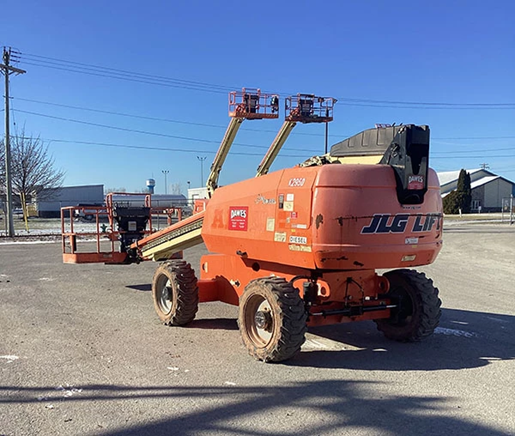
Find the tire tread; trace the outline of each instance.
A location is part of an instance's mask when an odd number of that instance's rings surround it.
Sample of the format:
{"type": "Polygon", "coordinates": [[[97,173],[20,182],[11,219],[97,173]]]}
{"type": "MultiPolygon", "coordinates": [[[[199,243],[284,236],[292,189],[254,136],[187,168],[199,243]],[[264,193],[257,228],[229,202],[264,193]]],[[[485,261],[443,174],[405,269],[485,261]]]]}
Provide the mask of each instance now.
{"type": "Polygon", "coordinates": [[[417,307],[420,311],[420,315],[416,324],[402,328],[393,325],[389,319],[375,321],[378,329],[388,338],[394,340],[402,342],[418,342],[432,335],[439,323],[441,315],[441,301],[439,297],[439,290],[434,285],[432,280],[423,273],[407,269],[401,269],[388,272],[384,276],[399,276],[410,286],[415,290],[416,294],[420,299],[417,303],[417,307]]]}
{"type": "Polygon", "coordinates": [[[251,289],[255,286],[261,287],[267,289],[272,292],[277,306],[279,310],[279,317],[281,320],[280,332],[279,336],[276,340],[272,340],[270,344],[263,348],[257,348],[248,337],[244,329],[244,325],[243,316],[240,309],[240,316],[238,321],[243,342],[250,354],[259,360],[267,362],[280,362],[288,359],[294,356],[300,349],[305,340],[305,334],[307,330],[307,315],[304,303],[300,297],[297,289],[283,278],[277,277],[267,277],[254,280],[247,285],[247,289],[251,289]]]}

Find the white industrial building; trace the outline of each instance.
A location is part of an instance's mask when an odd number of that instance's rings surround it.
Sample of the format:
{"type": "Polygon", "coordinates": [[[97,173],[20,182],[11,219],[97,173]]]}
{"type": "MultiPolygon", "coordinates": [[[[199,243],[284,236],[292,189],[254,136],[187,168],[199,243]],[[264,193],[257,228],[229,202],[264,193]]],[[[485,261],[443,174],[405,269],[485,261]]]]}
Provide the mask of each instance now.
{"type": "MultiPolygon", "coordinates": [[[[515,183],[501,176],[499,176],[486,169],[474,169],[465,171],[470,174],[472,197],[471,212],[499,212],[509,203],[509,199],[515,194],[515,183]]],[[[457,184],[460,172],[460,170],[456,171],[444,172],[439,172],[438,177],[440,182],[442,198],[457,189],[457,184]]]]}
{"type": "Polygon", "coordinates": [[[33,203],[35,203],[38,217],[59,217],[60,213],[61,207],[76,206],[80,204],[91,205],[102,205],[104,202],[104,185],[96,185],[72,186],[45,190],[37,197],[33,199],[33,203]]]}
{"type": "Polygon", "coordinates": [[[188,189],[188,199],[190,203],[194,203],[195,200],[200,199],[209,199],[207,187],[200,187],[198,188],[192,188],[188,189]]]}
{"type": "MultiPolygon", "coordinates": [[[[105,200],[104,189],[104,185],[98,185],[71,186],[48,190],[43,191],[43,195],[32,199],[39,217],[60,217],[60,211],[62,207],[84,205],[82,206],[104,205],[105,200]]],[[[152,194],[151,199],[152,207],[186,207],[188,202],[185,196],[181,194],[152,194]]],[[[144,197],[141,195],[115,194],[113,197],[113,202],[122,204],[126,206],[138,207],[144,205],[144,197]]]]}

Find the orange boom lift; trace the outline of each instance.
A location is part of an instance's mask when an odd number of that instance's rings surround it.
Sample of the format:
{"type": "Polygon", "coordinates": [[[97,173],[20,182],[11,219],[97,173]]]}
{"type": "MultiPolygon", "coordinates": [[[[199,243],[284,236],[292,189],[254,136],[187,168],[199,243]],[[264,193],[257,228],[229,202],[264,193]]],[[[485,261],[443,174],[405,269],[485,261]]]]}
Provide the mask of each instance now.
{"type": "MultiPolygon", "coordinates": [[[[152,284],[154,305],[159,318],[167,325],[185,325],[194,319],[199,302],[220,301],[239,306],[238,322],[243,342],[250,354],[260,360],[276,362],[291,358],[300,350],[308,326],[372,319],[387,337],[399,341],[418,341],[432,334],[439,322],[441,301],[431,279],[411,268],[432,263],[442,247],[442,206],[437,175],[428,165],[429,147],[429,127],[416,125],[382,126],[364,131],[333,146],[328,154],[313,157],[294,167],[269,173],[270,166],[296,123],[326,123],[332,121],[335,100],[302,93],[286,99],[284,123],[257,169],[256,177],[218,188],[218,176],[239,127],[245,119],[278,118],[279,97],[245,89],[230,94],[229,104],[231,121],[213,163],[207,183],[210,199],[196,206],[197,213],[158,232],[146,234],[141,222],[122,224],[127,229],[109,238],[120,239],[125,263],[147,260],[163,261],[155,272],[152,284]],[[198,279],[191,265],[182,260],[170,259],[182,250],[203,242],[211,254],[201,257],[198,279]],[[375,269],[393,269],[380,276],[375,269]],[[131,233],[132,243],[127,245],[126,233],[131,233]]],[[[64,232],[63,251],[78,251],[67,241],[71,235],[64,232]]],[[[65,253],[65,261],[75,261],[69,254],[65,253]]]]}

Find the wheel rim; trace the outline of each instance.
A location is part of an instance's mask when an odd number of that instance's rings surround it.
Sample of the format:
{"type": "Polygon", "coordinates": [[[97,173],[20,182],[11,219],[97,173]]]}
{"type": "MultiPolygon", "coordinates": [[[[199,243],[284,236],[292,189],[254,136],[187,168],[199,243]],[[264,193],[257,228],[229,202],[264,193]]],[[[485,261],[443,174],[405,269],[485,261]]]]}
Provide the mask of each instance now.
{"type": "Polygon", "coordinates": [[[160,287],[158,291],[159,292],[158,299],[159,304],[161,309],[164,313],[168,313],[172,310],[173,302],[173,289],[171,283],[168,278],[160,287]]]}
{"type": "Polygon", "coordinates": [[[410,323],[414,314],[414,303],[412,299],[410,294],[405,289],[401,287],[397,287],[392,293],[398,300],[398,309],[396,315],[396,321],[393,325],[400,326],[404,326],[410,323]]]}
{"type": "Polygon", "coordinates": [[[259,295],[254,295],[247,303],[245,318],[245,327],[250,340],[258,347],[265,347],[272,339],[274,328],[274,322],[272,309],[267,299],[259,295]]]}

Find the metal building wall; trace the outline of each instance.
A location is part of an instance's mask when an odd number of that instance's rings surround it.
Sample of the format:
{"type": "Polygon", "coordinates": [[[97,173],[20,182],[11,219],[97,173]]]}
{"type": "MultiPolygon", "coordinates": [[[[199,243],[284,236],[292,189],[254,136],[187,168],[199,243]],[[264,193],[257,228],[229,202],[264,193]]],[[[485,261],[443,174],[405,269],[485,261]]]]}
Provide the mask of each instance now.
{"type": "Polygon", "coordinates": [[[502,205],[502,199],[511,195],[512,191],[512,184],[502,179],[497,179],[493,181],[484,185],[484,208],[491,210],[501,211],[502,205]]]}
{"type": "Polygon", "coordinates": [[[45,197],[40,200],[36,199],[36,205],[39,217],[55,217],[60,216],[60,211],[61,207],[70,206],[74,206],[80,204],[104,204],[104,185],[85,185],[83,186],[78,186],[64,187],[44,193],[45,197]]]}

